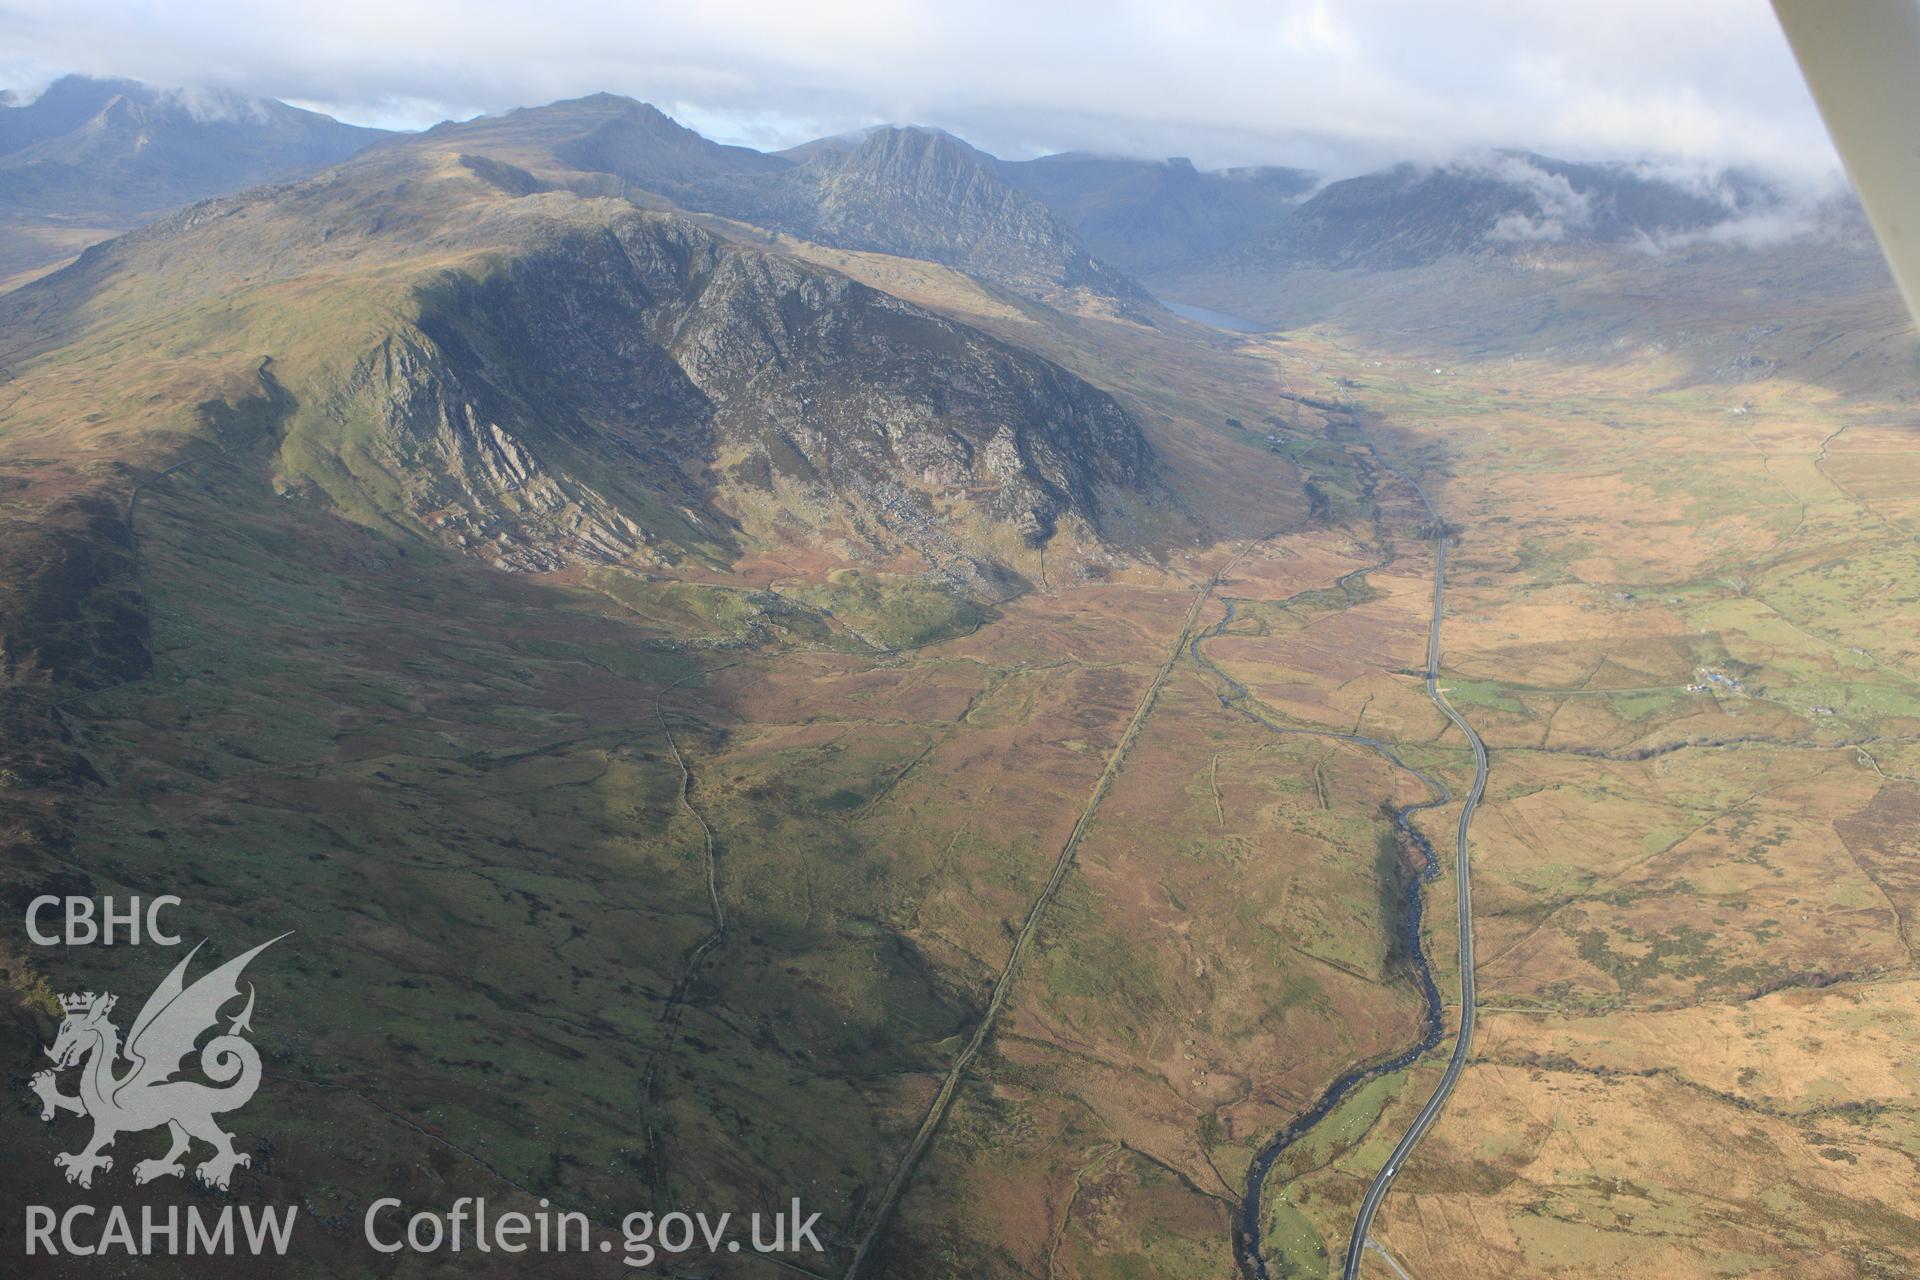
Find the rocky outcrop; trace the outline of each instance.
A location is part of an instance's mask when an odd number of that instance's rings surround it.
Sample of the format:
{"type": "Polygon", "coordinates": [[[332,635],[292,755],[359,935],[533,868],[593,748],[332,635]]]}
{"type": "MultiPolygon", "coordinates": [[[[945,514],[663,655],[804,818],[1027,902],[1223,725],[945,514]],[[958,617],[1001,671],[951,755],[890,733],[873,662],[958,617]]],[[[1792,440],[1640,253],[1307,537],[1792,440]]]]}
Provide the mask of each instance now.
{"type": "MultiPolygon", "coordinates": [[[[819,273],[794,260],[752,253],[727,254],[682,327],[673,349],[690,379],[712,399],[720,444],[758,464],[756,484],[772,485],[776,477],[824,498],[855,493],[878,523],[897,528],[959,503],[1017,530],[1030,545],[1044,544],[1067,517],[1098,533],[1104,521],[1103,490],[1149,490],[1157,484],[1151,450],[1131,419],[1111,397],[1044,360],[842,277],[819,273]]],[[[735,473],[744,479],[757,473],[751,465],[735,473]]]]}
{"type": "Polygon", "coordinates": [[[767,176],[718,180],[687,196],[690,203],[832,246],[913,257],[941,263],[1030,296],[1048,298],[1079,293],[1135,305],[1147,300],[1137,283],[1092,256],[1073,231],[1037,200],[1009,184],[997,171],[998,162],[941,130],[914,127],[872,129],[852,146],[818,148],[806,164],[767,176]]]}
{"type": "Polygon", "coordinates": [[[544,458],[541,452],[498,419],[517,415],[496,413],[471,394],[440,351],[414,337],[391,338],[355,372],[356,387],[374,408],[376,427],[369,450],[376,462],[396,478],[402,498],[400,514],[462,552],[480,557],[502,570],[527,572],[559,569],[575,563],[647,560],[648,533],[589,482],[544,458]]]}
{"type": "Polygon", "coordinates": [[[459,277],[422,291],[418,323],[361,359],[331,410],[344,422],[370,419],[369,459],[394,478],[406,522],[458,550],[515,572],[594,562],[669,562],[687,555],[725,557],[745,538],[826,542],[866,557],[913,553],[956,581],[1002,581],[1008,547],[1045,545],[1066,527],[1090,546],[1116,534],[1113,496],[1152,502],[1160,492],[1156,459],[1137,426],[1113,398],[1044,359],[841,276],[785,256],[727,246],[682,219],[630,212],[594,228],[553,228],[485,279],[459,277]]]}

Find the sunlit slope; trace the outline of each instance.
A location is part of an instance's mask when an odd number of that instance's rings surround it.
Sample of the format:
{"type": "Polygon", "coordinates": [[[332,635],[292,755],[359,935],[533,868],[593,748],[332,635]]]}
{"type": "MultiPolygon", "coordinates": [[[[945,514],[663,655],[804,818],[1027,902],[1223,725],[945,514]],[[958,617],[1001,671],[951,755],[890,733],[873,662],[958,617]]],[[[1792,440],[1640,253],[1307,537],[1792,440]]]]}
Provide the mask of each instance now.
{"type": "Polygon", "coordinates": [[[595,563],[722,565],[748,543],[820,542],[934,571],[962,588],[998,594],[1036,564],[1039,547],[1104,558],[1108,544],[1138,548],[1178,513],[1138,520],[1161,502],[1154,452],[1116,401],[1043,360],[836,275],[785,258],[729,246],[685,222],[613,201],[500,188],[490,167],[465,158],[405,153],[380,157],[303,183],[203,205],[95,251],[69,271],[6,299],[16,394],[3,439],[25,482],[50,503],[98,492],[124,504],[134,480],[115,465],[164,467],[195,450],[247,448],[266,460],[287,502],[319,502],[352,520],[518,570],[595,563]]]}

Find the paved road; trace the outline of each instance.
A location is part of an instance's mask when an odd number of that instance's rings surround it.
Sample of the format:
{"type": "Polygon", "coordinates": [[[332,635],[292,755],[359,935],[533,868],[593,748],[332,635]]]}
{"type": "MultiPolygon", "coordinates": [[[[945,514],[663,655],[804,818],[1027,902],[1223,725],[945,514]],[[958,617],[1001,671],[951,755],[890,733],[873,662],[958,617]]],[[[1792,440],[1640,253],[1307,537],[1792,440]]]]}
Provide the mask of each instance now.
{"type": "Polygon", "coordinates": [[[1475,756],[1476,775],[1460,814],[1456,837],[1461,1005],[1461,1023],[1456,1045],[1440,1082],[1370,1186],[1357,1215],[1345,1261],[1342,1280],[1357,1280],[1374,1217],[1407,1158],[1442,1110],[1468,1060],[1475,1021],[1475,981],[1468,846],[1469,827],[1489,776],[1485,743],[1450,704],[1438,687],[1439,649],[1444,602],[1447,538],[1444,523],[1420,486],[1409,477],[1401,475],[1419,495],[1435,526],[1436,564],[1425,681],[1428,698],[1467,739],[1475,756]]]}

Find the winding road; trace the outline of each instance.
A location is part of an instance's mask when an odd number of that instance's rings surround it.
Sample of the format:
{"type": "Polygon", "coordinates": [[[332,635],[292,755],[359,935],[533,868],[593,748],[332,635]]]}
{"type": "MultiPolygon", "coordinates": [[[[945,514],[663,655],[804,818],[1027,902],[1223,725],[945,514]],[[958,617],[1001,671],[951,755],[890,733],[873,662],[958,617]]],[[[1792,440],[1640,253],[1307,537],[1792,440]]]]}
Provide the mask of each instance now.
{"type": "Polygon", "coordinates": [[[1369,1187],[1355,1220],[1343,1271],[1343,1280],[1357,1280],[1374,1218],[1405,1161],[1441,1112],[1468,1061],[1475,1022],[1475,980],[1468,845],[1470,823],[1487,786],[1488,758],[1484,743],[1464,718],[1452,707],[1438,687],[1439,650],[1444,601],[1447,537],[1445,525],[1419,484],[1401,473],[1420,498],[1435,526],[1436,566],[1425,678],[1427,697],[1467,739],[1475,756],[1476,774],[1461,811],[1456,834],[1461,1021],[1455,1047],[1439,1083],[1369,1187]]]}
{"type": "MultiPolygon", "coordinates": [[[[1362,1083],[1409,1067],[1437,1048],[1443,1037],[1443,1007],[1422,942],[1423,885],[1440,874],[1438,853],[1411,819],[1419,812],[1452,802],[1452,792],[1440,778],[1406,762],[1394,744],[1359,733],[1307,728],[1276,722],[1252,701],[1246,688],[1202,653],[1201,643],[1224,633],[1235,621],[1235,602],[1228,599],[1225,618],[1191,642],[1192,658],[1225,685],[1219,701],[1276,734],[1329,738],[1370,749],[1429,787],[1429,798],[1394,809],[1395,826],[1424,854],[1424,869],[1406,886],[1406,928],[1414,976],[1423,996],[1423,1034],[1419,1042],[1386,1059],[1355,1067],[1331,1083],[1312,1107],[1298,1115],[1257,1152],[1249,1168],[1246,1191],[1236,1221],[1235,1252],[1249,1280],[1270,1280],[1260,1243],[1264,1181],[1283,1152],[1326,1117],[1362,1083]]],[[[1469,1056],[1475,1015],[1474,961],[1467,831],[1488,779],[1488,760],[1483,741],[1447,701],[1438,686],[1439,652],[1446,575],[1447,529],[1419,483],[1388,463],[1369,442],[1368,448],[1379,467],[1412,488],[1430,518],[1436,551],[1433,598],[1424,676],[1427,696],[1468,741],[1475,758],[1475,778],[1463,806],[1457,831],[1458,905],[1463,1013],[1459,1037],[1442,1080],[1371,1184],[1357,1216],[1343,1272],[1344,1280],[1357,1280],[1373,1219],[1405,1160],[1443,1108],[1469,1056]]],[[[1395,557],[1389,546],[1380,561],[1342,577],[1338,585],[1350,592],[1350,582],[1386,567],[1395,557]]]]}

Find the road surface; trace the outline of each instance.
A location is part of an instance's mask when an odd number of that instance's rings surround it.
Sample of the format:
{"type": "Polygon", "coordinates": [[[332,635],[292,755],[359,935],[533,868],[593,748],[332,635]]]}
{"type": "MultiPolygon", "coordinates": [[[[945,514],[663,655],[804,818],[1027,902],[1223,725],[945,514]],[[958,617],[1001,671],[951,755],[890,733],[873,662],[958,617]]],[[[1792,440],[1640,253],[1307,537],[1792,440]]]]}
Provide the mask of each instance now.
{"type": "Polygon", "coordinates": [[[1447,536],[1444,524],[1418,483],[1402,475],[1420,497],[1435,525],[1437,557],[1425,679],[1427,696],[1468,741],[1475,757],[1476,774],[1459,816],[1456,839],[1461,1024],[1455,1046],[1441,1080],[1371,1184],[1358,1212],[1344,1263],[1343,1280],[1357,1280],[1374,1218],[1406,1159],[1442,1111],[1468,1059],[1475,1020],[1475,982],[1468,845],[1469,827],[1488,780],[1488,760],[1485,745],[1467,721],[1452,707],[1438,686],[1439,650],[1444,601],[1447,536]]]}
{"type": "MultiPolygon", "coordinates": [[[[1427,787],[1428,797],[1393,809],[1393,821],[1408,842],[1422,853],[1420,872],[1405,886],[1405,926],[1410,968],[1423,1000],[1421,1040],[1389,1058],[1356,1066],[1333,1081],[1310,1109],[1300,1113],[1258,1150],[1249,1166],[1246,1191],[1236,1216],[1234,1243],[1236,1258],[1248,1280],[1272,1280],[1260,1244],[1265,1182],[1281,1155],[1329,1114],[1361,1084],[1410,1067],[1431,1053],[1443,1040],[1444,1006],[1425,951],[1423,928],[1425,909],[1423,886],[1440,875],[1441,855],[1413,820],[1420,812],[1452,803],[1454,795],[1441,778],[1404,760],[1395,744],[1362,734],[1304,727],[1276,722],[1250,698],[1248,689],[1204,655],[1201,642],[1225,633],[1235,620],[1237,602],[1229,598],[1224,619],[1192,640],[1193,660],[1223,683],[1220,702],[1275,734],[1323,737],[1368,748],[1427,787]]],[[[1431,624],[1427,672],[1438,670],[1437,640],[1445,571],[1445,546],[1436,549],[1434,620],[1431,624]]],[[[1390,464],[1369,444],[1375,463],[1414,491],[1431,518],[1436,540],[1444,543],[1445,529],[1419,485],[1390,464]]],[[[1347,592],[1352,603],[1351,583],[1392,564],[1398,558],[1388,542],[1379,561],[1341,577],[1337,585],[1347,592]]]]}

